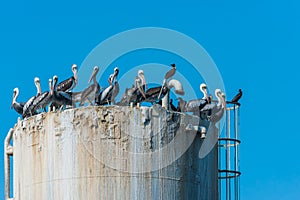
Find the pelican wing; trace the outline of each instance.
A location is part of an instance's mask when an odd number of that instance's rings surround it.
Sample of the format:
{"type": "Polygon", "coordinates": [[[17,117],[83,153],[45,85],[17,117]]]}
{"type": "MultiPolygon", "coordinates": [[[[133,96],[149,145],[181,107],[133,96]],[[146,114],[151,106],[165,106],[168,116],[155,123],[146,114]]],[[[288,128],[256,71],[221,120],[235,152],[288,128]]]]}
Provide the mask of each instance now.
{"type": "Polygon", "coordinates": [[[61,82],[57,85],[57,91],[62,91],[64,92],[72,90],[76,85],[75,80],[75,79],[73,76],[61,82]]]}

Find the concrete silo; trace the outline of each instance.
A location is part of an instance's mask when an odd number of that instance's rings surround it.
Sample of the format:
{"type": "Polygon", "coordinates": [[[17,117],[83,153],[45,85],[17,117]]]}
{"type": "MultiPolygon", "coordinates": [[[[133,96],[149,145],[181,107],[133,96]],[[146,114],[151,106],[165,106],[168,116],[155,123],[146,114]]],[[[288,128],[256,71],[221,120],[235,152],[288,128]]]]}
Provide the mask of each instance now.
{"type": "Polygon", "coordinates": [[[62,199],[165,199],[218,199],[218,151],[216,143],[205,158],[199,159],[199,152],[204,139],[199,131],[192,131],[196,127],[200,128],[208,126],[197,117],[180,113],[168,111],[158,106],[137,108],[112,106],[104,107],[85,107],[74,109],[68,109],[62,112],[43,113],[18,122],[10,131],[6,139],[5,147],[6,189],[6,200],[10,197],[15,200],[51,199],[55,200],[62,199]],[[13,167],[13,193],[10,190],[10,167],[13,167]],[[9,160],[13,156],[13,166],[9,165],[9,160]]]}

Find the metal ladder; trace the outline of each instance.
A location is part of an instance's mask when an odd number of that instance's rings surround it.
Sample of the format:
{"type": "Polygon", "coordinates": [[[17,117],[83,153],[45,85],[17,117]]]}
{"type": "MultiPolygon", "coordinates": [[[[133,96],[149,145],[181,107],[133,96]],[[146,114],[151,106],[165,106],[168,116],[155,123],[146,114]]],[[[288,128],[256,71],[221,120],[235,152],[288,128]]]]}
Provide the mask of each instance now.
{"type": "Polygon", "coordinates": [[[239,117],[240,103],[235,103],[227,102],[227,106],[225,114],[225,121],[223,129],[219,135],[218,144],[219,166],[219,199],[234,200],[240,200],[240,175],[241,175],[239,163],[239,159],[240,155],[239,146],[241,142],[240,140],[239,125],[239,117]]]}

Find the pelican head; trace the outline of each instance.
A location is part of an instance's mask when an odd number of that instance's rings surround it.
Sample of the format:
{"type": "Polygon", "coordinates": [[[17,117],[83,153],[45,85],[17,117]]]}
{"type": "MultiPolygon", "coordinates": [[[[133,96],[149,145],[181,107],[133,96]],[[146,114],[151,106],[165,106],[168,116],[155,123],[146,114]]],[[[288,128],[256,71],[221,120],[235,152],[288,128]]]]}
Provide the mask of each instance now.
{"type": "Polygon", "coordinates": [[[207,85],[205,83],[201,83],[203,84],[200,84],[200,90],[203,94],[205,99],[209,102],[209,98],[207,90],[207,85]]]}
{"type": "Polygon", "coordinates": [[[216,89],[215,91],[215,95],[216,97],[220,97],[222,94],[221,90],[220,89],[216,89]]]}
{"type": "Polygon", "coordinates": [[[115,77],[114,74],[111,74],[108,79],[109,84],[112,85],[114,78],[115,77]]]}
{"type": "Polygon", "coordinates": [[[222,102],[224,110],[225,108],[226,110],[226,94],[222,92],[221,95],[222,102]]]}
{"type": "Polygon", "coordinates": [[[218,98],[219,102],[218,104],[220,104],[218,105],[222,104],[223,108],[226,108],[225,97],[224,99],[225,95],[226,94],[222,93],[223,92],[219,89],[216,89],[215,92],[215,96],[218,98]],[[223,96],[224,94],[224,98],[223,96]]]}
{"type": "Polygon", "coordinates": [[[56,85],[58,81],[58,76],[56,75],[54,76],[53,77],[53,87],[55,88],[56,85]]]}
{"type": "Polygon", "coordinates": [[[18,88],[14,88],[13,92],[14,96],[18,96],[19,93],[19,89],[18,88]]]}
{"type": "Polygon", "coordinates": [[[93,78],[94,80],[99,70],[99,67],[97,66],[95,66],[92,74],[88,82],[88,85],[92,80],[93,78]]]}
{"type": "Polygon", "coordinates": [[[75,64],[72,65],[72,71],[74,71],[72,72],[77,71],[77,65],[75,64]]]}
{"type": "Polygon", "coordinates": [[[13,97],[11,106],[11,110],[13,107],[13,105],[16,101],[17,96],[18,98],[19,93],[19,89],[18,88],[14,88],[13,93],[13,97]]]}
{"type": "Polygon", "coordinates": [[[144,71],[142,70],[138,70],[138,75],[144,75],[144,71]]]}
{"type": "Polygon", "coordinates": [[[37,77],[35,77],[34,80],[34,82],[36,86],[37,90],[37,94],[41,94],[42,93],[40,83],[40,79],[37,77]]]}
{"type": "Polygon", "coordinates": [[[35,84],[40,84],[40,79],[37,77],[35,77],[34,80],[35,84]]]}
{"type": "Polygon", "coordinates": [[[73,64],[72,66],[72,70],[75,81],[76,86],[78,82],[77,71],[78,69],[76,64],[73,64]]]}
{"type": "Polygon", "coordinates": [[[146,85],[146,79],[145,81],[144,71],[143,70],[139,70],[138,72],[138,76],[142,79],[142,85],[146,85]]]}
{"type": "Polygon", "coordinates": [[[116,75],[114,76],[118,76],[119,70],[119,68],[117,67],[114,68],[114,72],[116,75]]]}

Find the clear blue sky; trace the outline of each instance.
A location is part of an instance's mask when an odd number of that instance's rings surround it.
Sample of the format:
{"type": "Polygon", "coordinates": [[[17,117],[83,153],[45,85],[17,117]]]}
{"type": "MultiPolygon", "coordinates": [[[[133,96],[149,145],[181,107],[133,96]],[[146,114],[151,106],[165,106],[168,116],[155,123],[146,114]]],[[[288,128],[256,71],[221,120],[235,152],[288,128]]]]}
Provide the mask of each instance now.
{"type": "MultiPolygon", "coordinates": [[[[17,114],[10,107],[12,92],[13,88],[17,86],[21,88],[19,100],[24,100],[36,92],[32,81],[35,76],[39,76],[44,82],[42,86],[46,87],[48,78],[56,74],[62,77],[68,77],[70,73],[69,66],[73,63],[80,65],[89,52],[100,42],[113,35],[132,28],[151,26],[170,28],[181,32],[193,38],[203,46],[211,56],[220,70],[225,84],[228,97],[233,96],[241,87],[244,91],[241,114],[241,168],[242,172],[241,183],[241,189],[242,199],[300,199],[300,170],[299,147],[300,135],[297,129],[300,111],[298,104],[299,96],[299,76],[300,16],[300,4],[297,0],[289,1],[266,1],[262,0],[242,1],[235,0],[229,1],[180,1],[126,1],[101,3],[97,1],[88,2],[74,1],[67,2],[55,1],[43,3],[39,1],[1,1],[0,6],[0,56],[1,64],[0,95],[2,99],[0,107],[1,133],[1,141],[3,141],[9,129],[17,121],[17,114]]],[[[3,158],[0,158],[0,196],[4,195],[4,175],[3,158]]],[[[3,155],[3,147],[0,147],[0,154],[3,155]]]]}

